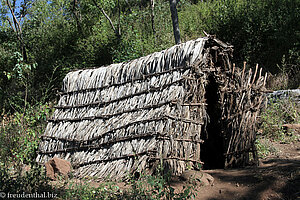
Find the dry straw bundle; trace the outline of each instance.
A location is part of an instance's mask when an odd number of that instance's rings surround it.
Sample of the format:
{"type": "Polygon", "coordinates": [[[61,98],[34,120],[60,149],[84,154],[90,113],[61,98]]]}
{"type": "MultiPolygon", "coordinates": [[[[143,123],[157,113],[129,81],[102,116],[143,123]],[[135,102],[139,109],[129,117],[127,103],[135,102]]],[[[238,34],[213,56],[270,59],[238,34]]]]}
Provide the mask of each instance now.
{"type": "Polygon", "coordinates": [[[234,165],[245,164],[249,159],[249,152],[255,152],[254,146],[256,118],[259,112],[259,105],[262,100],[262,90],[266,81],[260,72],[258,78],[253,77],[251,73],[235,69],[230,62],[232,47],[225,44],[209,36],[177,45],[165,50],[125,63],[115,64],[105,67],[75,71],[68,73],[63,82],[63,91],[55,111],[49,122],[39,147],[38,162],[43,163],[56,156],[70,161],[76,170],[74,175],[79,177],[90,176],[116,179],[125,177],[128,173],[146,170],[152,171],[156,168],[158,163],[163,162],[165,169],[169,169],[175,174],[180,174],[189,166],[197,167],[201,163],[202,153],[201,143],[213,141],[215,137],[210,137],[210,128],[214,123],[223,130],[218,133],[222,141],[222,149],[218,152],[222,157],[223,166],[228,167],[234,165]],[[217,96],[217,106],[211,105],[207,98],[213,91],[217,96]],[[216,90],[209,91],[210,79],[217,85],[216,90]],[[215,106],[220,111],[219,115],[210,114],[215,106]]]}

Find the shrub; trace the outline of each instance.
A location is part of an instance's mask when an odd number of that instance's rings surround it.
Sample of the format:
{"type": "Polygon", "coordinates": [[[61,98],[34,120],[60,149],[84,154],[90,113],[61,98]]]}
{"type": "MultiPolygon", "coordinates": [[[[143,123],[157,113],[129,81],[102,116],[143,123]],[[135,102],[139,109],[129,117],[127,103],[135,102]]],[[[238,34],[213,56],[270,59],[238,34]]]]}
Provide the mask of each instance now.
{"type": "Polygon", "coordinates": [[[90,183],[85,182],[81,183],[71,182],[67,184],[67,188],[64,192],[64,193],[62,197],[64,199],[83,199],[81,200],[88,199],[106,199],[104,200],[111,199],[121,199],[122,194],[122,190],[120,190],[118,186],[114,185],[114,183],[112,182],[108,182],[100,184],[98,187],[93,187],[88,184],[90,183]]]}
{"type": "Polygon", "coordinates": [[[231,43],[235,47],[234,58],[236,63],[241,63],[245,60],[253,67],[257,62],[267,71],[274,73],[280,72],[276,66],[280,63],[284,55],[288,55],[290,50],[296,49],[295,53],[299,47],[299,37],[300,17],[299,13],[300,5],[300,1],[296,0],[266,0],[268,1],[256,0],[251,1],[243,0],[233,0],[213,1],[209,0],[204,2],[200,1],[195,5],[186,6],[180,14],[180,27],[182,35],[186,35],[190,38],[195,38],[203,34],[203,30],[211,34],[216,34],[219,39],[231,43]]]}
{"type": "Polygon", "coordinates": [[[261,125],[262,131],[262,135],[273,140],[278,140],[283,141],[288,138],[286,137],[289,136],[296,136],[292,134],[294,133],[286,133],[283,127],[284,124],[289,124],[287,123],[295,124],[300,123],[300,105],[290,99],[286,99],[288,100],[284,100],[270,101],[267,107],[263,113],[261,115],[262,124],[261,125]]]}
{"type": "Polygon", "coordinates": [[[269,139],[266,139],[262,137],[261,137],[257,140],[256,141],[256,146],[258,154],[258,157],[261,158],[265,158],[269,155],[271,154],[275,154],[277,153],[277,149],[274,147],[269,139]]]}
{"type": "Polygon", "coordinates": [[[270,154],[273,154],[277,152],[276,148],[272,144],[273,141],[284,143],[290,143],[298,140],[300,135],[295,132],[287,130],[282,126],[285,124],[300,124],[300,105],[296,102],[291,99],[285,99],[283,100],[271,100],[261,114],[260,135],[259,133],[256,142],[256,146],[259,158],[264,158],[270,154]]]}
{"type": "Polygon", "coordinates": [[[292,48],[294,49],[290,49],[287,55],[283,55],[282,59],[281,64],[277,66],[279,73],[275,74],[276,75],[269,74],[269,76],[266,87],[272,90],[283,90],[291,88],[300,88],[300,59],[299,50],[296,49],[298,48],[292,48]]]}
{"type": "Polygon", "coordinates": [[[86,183],[77,183],[71,182],[65,192],[62,198],[65,199],[103,199],[107,200],[120,199],[143,200],[153,200],[166,199],[171,200],[188,199],[195,198],[195,186],[190,186],[184,187],[182,191],[178,193],[175,193],[175,189],[170,186],[170,175],[164,175],[160,174],[154,175],[147,175],[143,174],[137,179],[132,176],[129,177],[128,184],[129,187],[122,189],[118,186],[116,182],[106,182],[101,184],[97,187],[93,187],[86,183]]]}
{"type": "Polygon", "coordinates": [[[29,165],[30,169],[21,174],[23,168],[17,169],[7,163],[3,163],[1,160],[0,162],[0,189],[2,192],[17,193],[21,193],[26,192],[24,193],[42,192],[51,191],[51,187],[47,184],[48,180],[42,167],[36,164],[33,164],[29,165]]]}
{"type": "Polygon", "coordinates": [[[38,105],[24,109],[15,112],[13,115],[7,115],[2,116],[0,127],[0,177],[1,181],[0,186],[0,191],[9,192],[28,192],[45,191],[47,184],[47,180],[43,168],[35,163],[36,152],[38,147],[39,136],[43,131],[45,126],[46,116],[51,110],[48,105],[42,105],[38,104],[38,105]]]}

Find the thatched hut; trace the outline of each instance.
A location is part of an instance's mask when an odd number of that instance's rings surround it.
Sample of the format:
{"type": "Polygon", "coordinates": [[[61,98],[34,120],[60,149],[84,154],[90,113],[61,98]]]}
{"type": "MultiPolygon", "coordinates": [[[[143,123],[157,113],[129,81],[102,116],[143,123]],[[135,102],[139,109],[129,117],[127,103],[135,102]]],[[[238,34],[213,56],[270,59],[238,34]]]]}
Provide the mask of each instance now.
{"type": "Polygon", "coordinates": [[[254,143],[255,139],[256,121],[263,98],[262,93],[266,79],[256,67],[253,77],[251,71],[247,72],[235,67],[231,62],[232,47],[210,36],[177,45],[165,50],[131,61],[98,68],[79,70],[68,73],[64,79],[60,100],[41,140],[37,159],[38,163],[44,163],[54,156],[69,160],[75,169],[74,175],[79,177],[94,176],[101,178],[109,177],[114,179],[125,177],[128,173],[147,170],[152,171],[161,163],[175,174],[180,174],[188,167],[196,168],[203,165],[210,168],[239,166],[247,164],[251,153],[256,157],[254,143]]]}

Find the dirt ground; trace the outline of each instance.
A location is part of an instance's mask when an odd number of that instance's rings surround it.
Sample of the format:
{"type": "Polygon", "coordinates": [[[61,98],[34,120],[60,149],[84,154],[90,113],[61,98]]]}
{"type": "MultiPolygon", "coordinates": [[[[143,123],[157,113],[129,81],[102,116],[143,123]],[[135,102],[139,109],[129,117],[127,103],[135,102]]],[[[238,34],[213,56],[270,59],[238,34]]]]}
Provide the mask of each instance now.
{"type": "MultiPolygon", "coordinates": [[[[250,167],[239,169],[225,170],[221,169],[211,170],[203,170],[214,177],[214,185],[197,188],[197,199],[202,200],[270,200],[290,200],[295,199],[300,200],[300,141],[296,142],[298,143],[288,144],[273,143],[277,151],[276,155],[272,155],[260,160],[260,167],[250,167]]],[[[174,186],[178,188],[183,184],[181,183],[174,183],[174,186]]]]}
{"type": "MultiPolygon", "coordinates": [[[[259,167],[249,167],[237,169],[223,170],[225,169],[203,170],[203,171],[211,175],[214,179],[213,185],[209,186],[200,186],[200,184],[196,184],[196,199],[201,200],[300,200],[300,141],[292,144],[287,144],[273,143],[272,145],[277,149],[277,153],[275,155],[271,155],[264,159],[261,159],[259,167]]],[[[178,181],[174,181],[170,184],[176,191],[180,191],[183,187],[190,183],[174,178],[178,181]]],[[[100,183],[98,182],[90,181],[89,184],[94,187],[98,187],[100,183]]],[[[126,183],[118,183],[119,188],[126,188],[126,183]]],[[[58,183],[55,180],[54,185],[58,183]]]]}

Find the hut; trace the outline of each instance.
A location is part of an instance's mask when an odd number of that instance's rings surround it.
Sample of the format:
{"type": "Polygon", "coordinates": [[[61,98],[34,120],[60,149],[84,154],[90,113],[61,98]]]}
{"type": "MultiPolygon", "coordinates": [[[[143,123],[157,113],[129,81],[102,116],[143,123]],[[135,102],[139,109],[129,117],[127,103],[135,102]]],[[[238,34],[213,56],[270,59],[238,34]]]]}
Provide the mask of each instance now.
{"type": "Polygon", "coordinates": [[[224,168],[246,165],[249,161],[249,156],[257,158],[255,146],[256,121],[259,114],[260,105],[263,100],[263,92],[266,76],[262,76],[262,70],[257,67],[254,73],[235,67],[231,62],[233,48],[211,36],[208,36],[180,44],[159,52],[127,62],[91,69],[82,69],[68,73],[64,79],[60,99],[41,139],[37,158],[37,162],[43,163],[54,157],[65,159],[71,162],[75,170],[74,175],[78,177],[91,176],[116,179],[126,177],[128,173],[145,171],[152,172],[161,164],[175,175],[181,174],[186,168],[224,168]]]}

